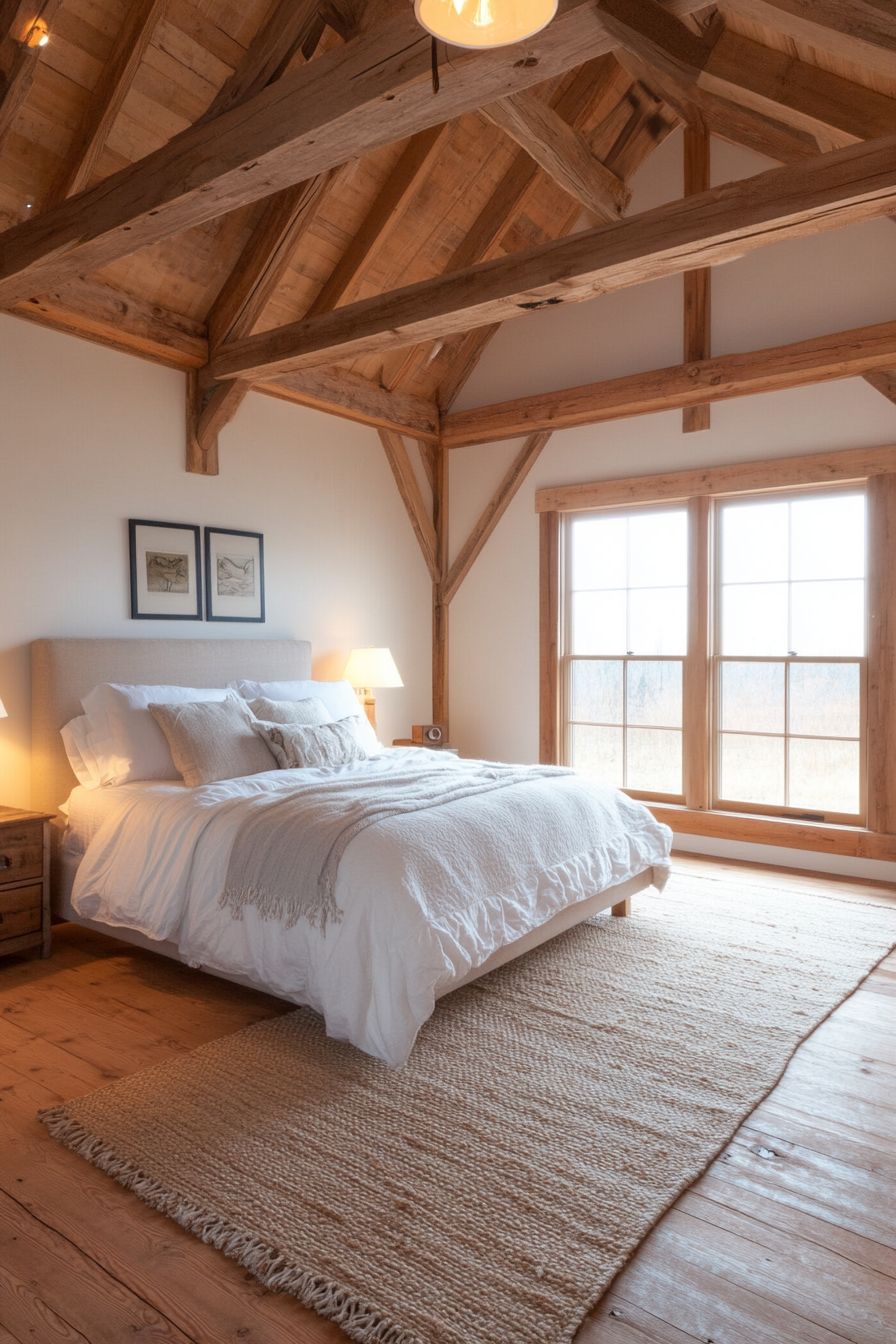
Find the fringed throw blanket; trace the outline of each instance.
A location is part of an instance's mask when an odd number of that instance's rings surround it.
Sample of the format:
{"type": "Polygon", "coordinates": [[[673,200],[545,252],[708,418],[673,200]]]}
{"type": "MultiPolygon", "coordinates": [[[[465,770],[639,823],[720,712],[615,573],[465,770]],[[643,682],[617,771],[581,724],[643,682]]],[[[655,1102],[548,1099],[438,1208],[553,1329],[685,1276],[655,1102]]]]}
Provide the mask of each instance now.
{"type": "Polygon", "coordinates": [[[262,918],[281,921],[289,929],[303,916],[322,930],[342,917],[334,899],[337,865],[353,837],[376,822],[546,777],[574,773],[561,767],[504,765],[485,762],[445,760],[435,770],[429,762],[412,761],[391,775],[364,776],[354,772],[339,775],[286,798],[257,797],[246,801],[247,814],[234,839],[221,905],[239,919],[246,904],[257,908],[262,918]]]}

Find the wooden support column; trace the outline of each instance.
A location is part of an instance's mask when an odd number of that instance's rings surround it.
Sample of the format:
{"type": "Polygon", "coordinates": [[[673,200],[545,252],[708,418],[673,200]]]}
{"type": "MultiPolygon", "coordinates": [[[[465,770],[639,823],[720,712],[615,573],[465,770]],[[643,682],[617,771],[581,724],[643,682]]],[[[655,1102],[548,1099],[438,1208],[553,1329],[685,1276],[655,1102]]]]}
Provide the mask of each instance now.
{"type": "MultiPolygon", "coordinates": [[[[684,272],[684,364],[702,361],[711,358],[711,313],[710,306],[711,268],[706,267],[684,272]]],[[[684,191],[686,196],[699,194],[710,189],[710,138],[704,127],[686,126],[684,134],[684,191]]],[[[684,408],[682,412],[682,430],[687,433],[710,429],[710,404],[705,403],[684,408]]]]}
{"type": "Polygon", "coordinates": [[[439,442],[435,450],[435,488],[433,496],[433,518],[435,530],[437,563],[440,579],[433,584],[432,663],[432,708],[433,722],[445,725],[447,730],[449,723],[448,666],[449,608],[443,597],[443,582],[448,572],[448,523],[449,453],[439,442]]]}
{"type": "Polygon", "coordinates": [[[896,370],[877,370],[863,375],[866,381],[890,401],[896,404],[896,370]]]}
{"type": "Polygon", "coordinates": [[[378,433],[394,476],[401,497],[434,585],[440,585],[443,573],[439,559],[439,542],[437,532],[427,512],[423,496],[406,447],[401,435],[381,428],[378,433]]]}
{"type": "Polygon", "coordinates": [[[710,701],[709,686],[711,674],[709,614],[710,568],[710,530],[711,501],[708,496],[690,499],[688,506],[688,655],[684,666],[683,697],[683,788],[687,808],[705,810],[711,806],[711,776],[709,756],[708,716],[710,701]]]}
{"type": "Polygon", "coordinates": [[[896,834],[896,752],[893,747],[893,737],[896,730],[896,548],[896,473],[871,477],[867,484],[868,512],[869,602],[869,681],[867,697],[867,720],[874,728],[868,735],[868,787],[867,826],[870,831],[896,834]]]}

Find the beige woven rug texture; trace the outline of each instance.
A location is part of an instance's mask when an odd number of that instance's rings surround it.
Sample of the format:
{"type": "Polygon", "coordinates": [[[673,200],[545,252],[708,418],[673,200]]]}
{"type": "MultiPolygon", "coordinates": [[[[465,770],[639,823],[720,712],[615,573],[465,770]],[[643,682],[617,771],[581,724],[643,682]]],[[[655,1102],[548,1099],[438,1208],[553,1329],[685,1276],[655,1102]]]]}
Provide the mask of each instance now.
{"type": "Polygon", "coordinates": [[[664,894],[636,896],[631,919],[599,917],[441,1001],[404,1068],[394,1072],[349,1046],[326,1039],[318,1016],[303,1009],[249,1028],[80,1098],[42,1117],[57,1137],[186,1227],[239,1260],[270,1286],[289,1292],[340,1324],[352,1339],[397,1344],[557,1344],[568,1339],[656,1220],[708,1164],[779,1077],[794,1049],[896,942],[896,909],[822,896],[693,878],[674,878],[664,894]]]}

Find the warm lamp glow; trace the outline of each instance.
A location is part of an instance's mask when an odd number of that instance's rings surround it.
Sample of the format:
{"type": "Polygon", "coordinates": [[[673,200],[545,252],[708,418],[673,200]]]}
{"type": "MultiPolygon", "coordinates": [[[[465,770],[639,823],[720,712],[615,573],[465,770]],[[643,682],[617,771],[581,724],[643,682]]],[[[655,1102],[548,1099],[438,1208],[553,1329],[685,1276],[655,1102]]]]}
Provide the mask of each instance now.
{"type": "Polygon", "coordinates": [[[403,683],[389,649],[368,647],[351,651],[344,670],[343,675],[357,691],[362,702],[369,721],[376,732],[376,699],[372,692],[374,688],[402,687],[403,683]]]}
{"type": "Polygon", "coordinates": [[[4,718],[8,716],[7,712],[4,707],[2,701],[0,701],[0,718],[4,718]]]}
{"type": "Polygon", "coordinates": [[[466,48],[491,48],[517,43],[540,31],[551,21],[557,11],[557,0],[415,0],[415,13],[419,23],[431,34],[451,45],[466,48]]]}
{"type": "Polygon", "coordinates": [[[27,34],[24,40],[24,45],[29,48],[45,47],[49,40],[49,35],[47,24],[41,19],[37,19],[27,34]]]}

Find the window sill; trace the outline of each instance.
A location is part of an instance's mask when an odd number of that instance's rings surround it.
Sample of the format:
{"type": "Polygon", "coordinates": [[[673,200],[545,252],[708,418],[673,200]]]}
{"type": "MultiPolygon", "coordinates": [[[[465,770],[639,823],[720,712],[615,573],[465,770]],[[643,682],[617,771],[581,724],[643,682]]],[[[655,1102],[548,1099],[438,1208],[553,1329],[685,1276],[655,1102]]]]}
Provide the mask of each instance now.
{"type": "Polygon", "coordinates": [[[644,803],[656,818],[678,833],[780,846],[832,854],[891,861],[896,861],[896,835],[874,832],[862,828],[831,824],[801,822],[783,818],[718,811],[690,809],[681,804],[651,803],[644,803]]]}

